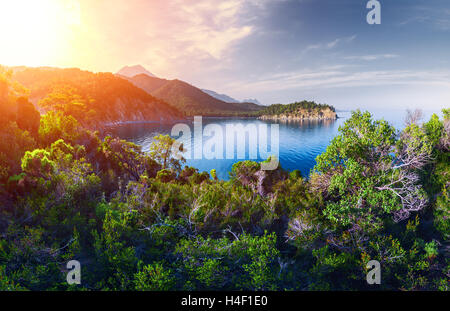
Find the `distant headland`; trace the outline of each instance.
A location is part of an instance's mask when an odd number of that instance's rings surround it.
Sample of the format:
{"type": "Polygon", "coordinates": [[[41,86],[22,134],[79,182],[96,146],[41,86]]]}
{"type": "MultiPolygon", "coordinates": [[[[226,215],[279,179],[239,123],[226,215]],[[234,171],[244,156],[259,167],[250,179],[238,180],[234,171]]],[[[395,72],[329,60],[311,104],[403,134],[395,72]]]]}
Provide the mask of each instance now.
{"type": "Polygon", "coordinates": [[[337,117],[336,111],[334,107],[329,105],[323,104],[318,104],[312,101],[302,101],[289,104],[285,105],[281,104],[277,104],[269,106],[259,112],[259,119],[264,120],[284,120],[288,121],[315,120],[335,120],[337,117]]]}

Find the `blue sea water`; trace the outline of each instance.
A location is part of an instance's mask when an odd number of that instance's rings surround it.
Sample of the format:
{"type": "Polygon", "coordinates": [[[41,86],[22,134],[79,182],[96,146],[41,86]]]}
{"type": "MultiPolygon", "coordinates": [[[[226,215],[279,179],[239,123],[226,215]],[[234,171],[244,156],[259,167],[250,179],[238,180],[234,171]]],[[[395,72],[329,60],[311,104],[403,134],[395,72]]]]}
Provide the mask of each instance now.
{"type": "MultiPolygon", "coordinates": [[[[300,170],[303,176],[307,176],[315,164],[315,160],[318,155],[324,152],[331,141],[338,133],[339,128],[351,114],[351,112],[338,112],[339,119],[335,120],[307,121],[299,122],[283,122],[265,121],[253,119],[221,118],[202,118],[202,129],[209,124],[218,124],[223,130],[223,157],[226,158],[226,145],[225,141],[227,124],[241,124],[245,126],[251,124],[258,126],[266,124],[268,129],[268,150],[271,150],[270,131],[271,124],[277,123],[279,127],[279,159],[282,168],[289,170],[300,170]]],[[[190,120],[184,123],[189,126],[191,133],[191,149],[189,146],[186,134],[182,139],[184,146],[189,152],[191,159],[187,159],[185,165],[196,167],[201,171],[208,171],[215,169],[220,179],[228,179],[233,164],[250,158],[248,136],[246,144],[245,158],[238,158],[237,149],[237,144],[243,143],[245,133],[238,133],[235,138],[234,145],[234,157],[230,159],[205,159],[204,155],[201,159],[193,159],[194,155],[193,150],[197,148],[202,148],[209,138],[205,135],[201,141],[195,138],[193,120],[190,120]]],[[[121,124],[110,128],[107,132],[142,146],[144,152],[148,152],[154,136],[160,134],[170,134],[174,125],[144,122],[121,124]]],[[[375,119],[384,119],[398,129],[402,129],[406,114],[405,110],[391,111],[383,111],[370,111],[375,119]]],[[[436,111],[424,111],[424,120],[428,120],[432,113],[440,113],[436,111]]],[[[258,158],[253,160],[259,161],[266,160],[258,154],[258,158]]]]}

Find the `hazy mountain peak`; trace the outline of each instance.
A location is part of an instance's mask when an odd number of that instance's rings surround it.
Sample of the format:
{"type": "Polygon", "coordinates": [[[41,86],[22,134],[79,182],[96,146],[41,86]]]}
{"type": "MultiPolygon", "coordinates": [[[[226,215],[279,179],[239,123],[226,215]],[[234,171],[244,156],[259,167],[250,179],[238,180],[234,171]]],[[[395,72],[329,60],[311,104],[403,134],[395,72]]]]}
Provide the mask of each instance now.
{"type": "Polygon", "coordinates": [[[131,78],[137,75],[141,74],[145,74],[151,77],[156,77],[156,76],[140,65],[137,65],[133,66],[126,66],[124,67],[116,73],[119,75],[125,76],[131,78]]]}
{"type": "Polygon", "coordinates": [[[257,105],[261,105],[261,103],[256,99],[245,99],[241,101],[244,103],[253,103],[257,105]]]}
{"type": "Polygon", "coordinates": [[[239,103],[240,101],[233,98],[229,96],[224,94],[220,94],[214,91],[205,89],[201,89],[202,91],[215,98],[223,101],[229,103],[239,103]]]}

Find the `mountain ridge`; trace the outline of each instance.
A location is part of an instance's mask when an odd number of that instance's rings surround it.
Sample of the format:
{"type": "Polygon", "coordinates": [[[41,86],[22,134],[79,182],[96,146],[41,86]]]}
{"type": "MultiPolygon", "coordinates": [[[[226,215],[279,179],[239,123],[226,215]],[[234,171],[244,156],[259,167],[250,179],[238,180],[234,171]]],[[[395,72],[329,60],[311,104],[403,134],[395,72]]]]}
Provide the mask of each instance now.
{"type": "Polygon", "coordinates": [[[132,78],[133,77],[140,74],[145,74],[151,77],[156,77],[156,76],[141,65],[136,65],[132,66],[125,66],[119,70],[116,74],[132,78]]]}
{"type": "Polygon", "coordinates": [[[43,113],[49,110],[59,110],[77,117],[80,121],[90,125],[103,124],[108,124],[127,121],[149,121],[170,122],[184,118],[183,114],[178,110],[165,102],[149,94],[129,81],[111,73],[95,73],[74,68],[66,69],[51,69],[28,68],[13,73],[13,79],[30,90],[29,99],[43,113]]]}
{"type": "Polygon", "coordinates": [[[199,115],[216,116],[251,116],[265,107],[250,103],[243,103],[239,102],[233,103],[229,103],[216,98],[206,93],[202,90],[184,81],[177,79],[171,80],[163,79],[142,74],[140,74],[131,78],[127,77],[128,80],[138,87],[155,97],[161,99],[181,111],[187,116],[199,115]]]}
{"type": "Polygon", "coordinates": [[[240,101],[235,99],[225,94],[221,94],[211,90],[205,89],[200,89],[204,92],[211,96],[228,103],[238,103],[242,101],[240,101]]]}

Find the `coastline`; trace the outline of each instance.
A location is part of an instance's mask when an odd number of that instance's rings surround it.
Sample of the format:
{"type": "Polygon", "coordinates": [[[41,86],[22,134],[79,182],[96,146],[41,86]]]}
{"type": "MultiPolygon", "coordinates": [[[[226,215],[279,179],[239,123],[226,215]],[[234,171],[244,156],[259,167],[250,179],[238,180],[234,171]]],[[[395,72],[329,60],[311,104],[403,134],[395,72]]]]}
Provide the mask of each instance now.
{"type": "MultiPolygon", "coordinates": [[[[263,116],[213,116],[209,115],[205,116],[200,116],[204,119],[218,119],[223,120],[230,119],[237,120],[242,119],[246,120],[250,119],[261,120],[270,121],[268,120],[277,121],[323,121],[336,120],[342,118],[336,114],[336,118],[326,118],[304,117],[295,117],[263,116]]],[[[187,116],[183,119],[163,120],[127,120],[108,122],[101,124],[102,127],[113,127],[122,125],[133,124],[173,124],[179,122],[189,121],[193,121],[194,116],[187,116]]]]}
{"type": "Polygon", "coordinates": [[[107,127],[111,127],[129,124],[170,124],[178,122],[186,121],[186,119],[174,119],[172,120],[127,120],[121,121],[107,122],[102,124],[102,126],[107,127]]]}
{"type": "Polygon", "coordinates": [[[257,117],[257,119],[262,120],[283,121],[318,121],[335,120],[339,118],[339,117],[336,113],[334,117],[328,117],[308,116],[302,116],[282,115],[265,115],[257,117]]]}

